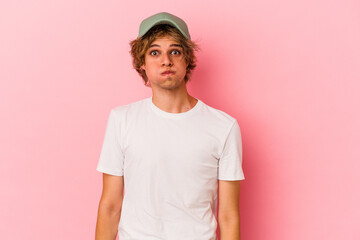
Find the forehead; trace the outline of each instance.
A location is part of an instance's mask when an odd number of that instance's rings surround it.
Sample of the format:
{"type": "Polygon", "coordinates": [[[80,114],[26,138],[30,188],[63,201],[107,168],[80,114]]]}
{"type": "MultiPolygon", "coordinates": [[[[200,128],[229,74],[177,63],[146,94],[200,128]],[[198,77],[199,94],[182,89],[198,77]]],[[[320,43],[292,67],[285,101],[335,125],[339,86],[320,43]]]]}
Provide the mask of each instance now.
{"type": "Polygon", "coordinates": [[[149,48],[151,47],[158,46],[171,46],[169,45],[175,46],[173,45],[177,46],[181,47],[181,46],[180,42],[175,39],[175,38],[168,35],[163,36],[159,37],[156,38],[150,43],[149,48]]]}

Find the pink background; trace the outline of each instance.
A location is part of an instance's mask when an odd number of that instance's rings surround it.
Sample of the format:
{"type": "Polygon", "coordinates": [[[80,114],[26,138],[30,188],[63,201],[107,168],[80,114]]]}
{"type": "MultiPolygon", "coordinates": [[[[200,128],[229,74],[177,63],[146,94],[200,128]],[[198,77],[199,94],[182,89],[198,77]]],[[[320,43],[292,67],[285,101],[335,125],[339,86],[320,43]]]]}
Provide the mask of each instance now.
{"type": "Polygon", "coordinates": [[[128,42],[136,37],[139,24],[143,18],[160,11],[167,11],[183,18],[188,24],[192,38],[200,44],[202,50],[198,55],[198,66],[188,87],[189,93],[213,107],[220,109],[237,118],[242,131],[244,159],[243,166],[246,180],[242,181],[240,206],[242,240],[315,240],[360,239],[360,143],[360,95],[360,2],[355,0],[271,1],[204,1],[184,0],[180,2],[158,1],[107,1],[67,0],[59,1],[38,0],[34,1],[0,1],[0,133],[0,239],[93,239],[102,184],[102,175],[95,170],[103,141],[107,117],[111,108],[151,96],[151,89],[144,86],[142,80],[132,68],[128,42]]]}

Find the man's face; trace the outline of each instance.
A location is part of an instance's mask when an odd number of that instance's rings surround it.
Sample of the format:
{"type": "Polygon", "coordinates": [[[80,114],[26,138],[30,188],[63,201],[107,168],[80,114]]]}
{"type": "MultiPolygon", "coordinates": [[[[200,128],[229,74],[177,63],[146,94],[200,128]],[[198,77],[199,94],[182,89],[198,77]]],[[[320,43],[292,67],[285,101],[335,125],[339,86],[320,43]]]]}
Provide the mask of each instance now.
{"type": "Polygon", "coordinates": [[[168,36],[164,36],[153,41],[150,46],[145,55],[145,64],[140,68],[144,69],[152,87],[158,87],[168,89],[173,89],[184,83],[184,78],[186,74],[187,63],[183,54],[183,50],[180,44],[172,38],[168,36]]]}

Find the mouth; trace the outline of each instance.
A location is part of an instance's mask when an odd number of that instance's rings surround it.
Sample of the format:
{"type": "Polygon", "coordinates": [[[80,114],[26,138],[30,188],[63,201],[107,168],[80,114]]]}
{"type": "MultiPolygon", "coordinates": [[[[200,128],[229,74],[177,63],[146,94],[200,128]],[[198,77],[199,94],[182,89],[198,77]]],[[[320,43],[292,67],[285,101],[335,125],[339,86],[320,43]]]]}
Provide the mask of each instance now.
{"type": "Polygon", "coordinates": [[[174,74],[174,71],[165,71],[160,74],[162,75],[170,75],[174,74]]]}

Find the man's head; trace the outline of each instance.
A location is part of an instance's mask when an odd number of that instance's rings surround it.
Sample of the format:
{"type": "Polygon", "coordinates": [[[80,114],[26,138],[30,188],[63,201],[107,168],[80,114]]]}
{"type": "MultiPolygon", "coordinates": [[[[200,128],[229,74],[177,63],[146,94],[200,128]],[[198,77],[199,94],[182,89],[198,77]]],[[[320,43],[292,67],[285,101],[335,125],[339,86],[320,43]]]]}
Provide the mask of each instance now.
{"type": "MultiPolygon", "coordinates": [[[[186,84],[189,79],[193,69],[196,67],[196,58],[194,53],[199,47],[192,41],[185,22],[176,16],[166,13],[158,13],[143,20],[140,26],[138,38],[130,42],[131,50],[131,54],[133,58],[133,65],[136,70],[143,78],[145,85],[148,85],[148,75],[146,73],[146,59],[149,59],[149,48],[153,47],[154,41],[165,38],[174,42],[180,47],[182,51],[181,53],[185,62],[185,71],[184,80],[186,84]]],[[[171,61],[172,55],[168,55],[171,61]]]]}

